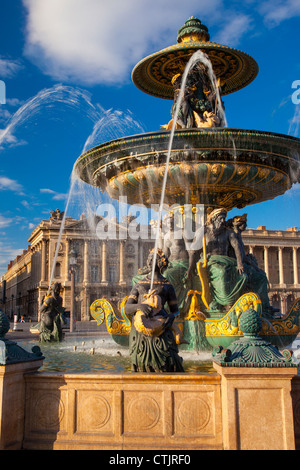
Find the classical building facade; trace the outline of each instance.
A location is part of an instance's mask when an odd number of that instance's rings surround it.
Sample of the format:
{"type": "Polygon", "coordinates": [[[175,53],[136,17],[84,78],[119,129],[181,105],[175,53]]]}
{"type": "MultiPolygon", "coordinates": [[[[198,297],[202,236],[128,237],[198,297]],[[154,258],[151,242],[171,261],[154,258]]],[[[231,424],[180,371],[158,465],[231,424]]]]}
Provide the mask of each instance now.
{"type": "MultiPolygon", "coordinates": [[[[93,227],[89,226],[89,221],[82,216],[80,220],[73,219],[69,217],[65,218],[64,229],[61,234],[63,214],[57,210],[53,212],[49,220],[44,220],[34,229],[29,238],[29,246],[22,254],[9,263],[7,272],[1,277],[1,297],[6,299],[3,309],[12,320],[14,314],[22,315],[36,321],[38,317],[39,306],[48,289],[50,282],[60,282],[62,286],[63,305],[69,311],[71,300],[70,262],[70,253],[76,259],[75,282],[75,308],[77,321],[84,321],[90,319],[89,309],[92,302],[99,298],[105,298],[117,301],[125,297],[131,289],[131,279],[137,272],[139,268],[145,265],[149,251],[154,245],[149,235],[149,240],[129,239],[126,235],[128,223],[119,224],[115,221],[111,222],[111,233],[115,234],[115,239],[99,239],[96,235],[97,224],[101,222],[100,218],[93,220],[93,227]]],[[[148,232],[151,228],[143,227],[144,235],[148,232]]],[[[137,234],[140,228],[137,224],[137,234]]]]}
{"type": "Polygon", "coordinates": [[[243,232],[243,241],[248,251],[256,257],[259,267],[265,271],[269,280],[269,297],[272,305],[280,309],[283,314],[287,311],[296,298],[300,297],[300,273],[299,269],[300,265],[300,233],[295,226],[283,231],[267,230],[265,226],[260,226],[255,230],[249,229],[243,232]]]}
{"type": "MultiPolygon", "coordinates": [[[[48,220],[41,221],[31,234],[28,247],[22,254],[9,263],[7,271],[1,278],[0,290],[2,298],[6,297],[3,309],[12,320],[14,314],[23,315],[34,321],[38,320],[39,306],[48,289],[49,283],[56,281],[62,284],[63,305],[69,310],[71,299],[70,264],[70,253],[76,259],[75,290],[76,321],[90,321],[90,304],[98,298],[105,298],[117,301],[125,297],[131,288],[131,279],[146,262],[149,251],[154,246],[153,235],[151,240],[150,227],[143,226],[143,238],[127,236],[128,220],[119,223],[111,221],[114,236],[113,240],[108,232],[106,239],[98,239],[97,234],[97,224],[102,220],[94,219],[92,228],[83,215],[79,220],[68,217],[65,218],[64,230],[60,231],[64,214],[57,210],[53,212],[48,220]]],[[[271,304],[285,313],[296,298],[300,297],[300,232],[294,227],[284,231],[267,230],[263,225],[255,229],[249,229],[243,232],[243,238],[246,249],[256,257],[258,264],[267,274],[269,281],[269,295],[271,304]]],[[[137,223],[136,228],[137,235],[141,229],[137,223]]]]}

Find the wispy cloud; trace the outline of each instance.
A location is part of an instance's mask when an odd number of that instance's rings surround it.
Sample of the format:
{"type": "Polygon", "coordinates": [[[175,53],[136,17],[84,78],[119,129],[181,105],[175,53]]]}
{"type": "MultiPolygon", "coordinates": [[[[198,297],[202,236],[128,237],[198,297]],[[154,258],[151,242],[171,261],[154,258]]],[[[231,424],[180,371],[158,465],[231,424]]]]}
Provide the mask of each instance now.
{"type": "Polygon", "coordinates": [[[22,194],[23,186],[16,181],[5,176],[0,176],[0,191],[7,190],[16,192],[20,194],[22,194]]]}
{"type": "Polygon", "coordinates": [[[276,26],[285,20],[300,16],[300,0],[268,0],[260,3],[258,7],[258,11],[262,14],[266,22],[270,26],[276,26]]]}
{"type": "Polygon", "coordinates": [[[5,217],[0,214],[0,228],[8,227],[9,226],[13,223],[14,219],[13,218],[9,218],[5,217]]]}
{"type": "MultiPolygon", "coordinates": [[[[28,143],[23,139],[18,139],[12,132],[9,128],[4,128],[6,129],[0,129],[0,150],[4,148],[4,146],[9,147],[7,148],[26,145],[28,143]]],[[[8,112],[6,115],[8,120],[11,116],[12,115],[8,115],[8,112]]]]}
{"type": "Polygon", "coordinates": [[[129,79],[132,66],[146,54],[152,52],[157,48],[176,41],[176,33],[180,26],[192,15],[200,15],[201,19],[213,16],[224,5],[222,0],[171,0],[115,0],[111,2],[103,0],[37,0],[23,0],[27,13],[26,42],[25,54],[30,58],[46,73],[58,80],[89,84],[106,83],[120,84],[129,79]]]}
{"type": "Polygon", "coordinates": [[[15,248],[11,243],[10,241],[0,240],[0,275],[4,274],[7,270],[7,266],[9,262],[13,260],[19,255],[23,252],[23,248],[15,248]]]}
{"type": "Polygon", "coordinates": [[[226,25],[220,31],[216,36],[215,41],[222,44],[229,44],[232,46],[237,45],[240,41],[243,35],[247,34],[253,27],[253,20],[250,15],[241,14],[237,15],[231,14],[226,17],[226,25]]]}
{"type": "Polygon", "coordinates": [[[0,75],[1,79],[11,78],[17,74],[22,67],[22,66],[19,60],[13,60],[0,57],[0,75]]]}
{"type": "Polygon", "coordinates": [[[300,125],[300,105],[295,105],[295,111],[293,117],[290,119],[289,124],[289,130],[288,134],[291,135],[293,135],[295,137],[299,137],[300,125]]]}
{"type": "Polygon", "coordinates": [[[68,196],[68,194],[64,193],[60,193],[50,189],[46,188],[42,188],[41,190],[40,188],[40,193],[47,194],[48,194],[52,195],[52,199],[55,200],[66,200],[68,196]]]}

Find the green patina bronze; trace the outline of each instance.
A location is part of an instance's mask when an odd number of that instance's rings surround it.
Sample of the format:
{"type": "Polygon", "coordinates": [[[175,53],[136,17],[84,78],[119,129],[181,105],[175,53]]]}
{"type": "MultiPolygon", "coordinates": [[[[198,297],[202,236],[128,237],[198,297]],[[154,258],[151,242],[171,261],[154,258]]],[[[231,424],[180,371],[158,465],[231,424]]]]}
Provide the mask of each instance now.
{"type": "Polygon", "coordinates": [[[292,361],[292,353],[288,350],[284,350],[280,352],[277,347],[258,336],[262,328],[262,320],[259,314],[253,309],[249,309],[242,313],[240,320],[239,325],[244,337],[237,341],[231,344],[229,349],[219,346],[215,347],[212,354],[216,358],[216,362],[225,367],[298,367],[292,361]]]}
{"type": "Polygon", "coordinates": [[[36,326],[39,332],[39,339],[41,343],[57,342],[61,342],[63,339],[63,335],[62,326],[65,322],[65,316],[64,318],[65,309],[62,305],[62,297],[59,295],[61,290],[61,283],[54,283],[52,287],[52,291],[45,297],[40,308],[40,312],[41,320],[36,326]]]}
{"type": "Polygon", "coordinates": [[[6,333],[9,331],[10,325],[8,318],[5,313],[0,310],[0,365],[3,366],[25,362],[29,362],[44,359],[40,349],[38,346],[33,346],[31,353],[25,350],[15,342],[5,338],[6,333]]]}
{"type": "MultiPolygon", "coordinates": [[[[254,257],[245,254],[241,231],[224,219],[219,228],[209,226],[210,214],[217,210],[227,211],[270,200],[283,194],[300,180],[300,139],[280,134],[262,131],[224,128],[226,120],[220,109],[219,96],[234,92],[248,85],[258,74],[258,66],[255,60],[246,53],[211,41],[208,29],[199,19],[191,16],[178,31],[177,43],[142,59],[133,69],[132,78],[135,85],[144,92],[157,97],[174,100],[169,124],[160,126],[166,130],[127,137],[102,144],[89,150],[79,157],[74,168],[80,179],[105,191],[115,200],[126,195],[128,204],[142,204],[149,207],[160,202],[172,126],[175,130],[169,161],[164,202],[173,208],[170,212],[179,214],[184,220],[186,204],[192,207],[192,222],[196,223],[198,207],[204,208],[202,224],[193,241],[198,241],[198,248],[187,250],[187,241],[165,243],[162,236],[159,247],[168,257],[170,264],[163,274],[175,290],[180,314],[176,321],[184,330],[184,337],[189,343],[180,346],[189,349],[208,349],[219,344],[225,349],[237,340],[243,341],[244,335],[240,323],[243,318],[242,312],[253,308],[262,319],[262,329],[258,333],[261,350],[267,348],[263,340],[268,339],[274,344],[288,345],[300,331],[299,316],[300,302],[299,298],[285,316],[278,314],[270,305],[268,295],[268,280],[264,271],[259,268],[254,257]],[[185,67],[197,50],[202,60],[188,71],[186,84],[178,115],[174,112],[180,96],[180,90],[185,67]],[[216,80],[214,84],[207,57],[210,61],[216,80]]],[[[91,307],[91,315],[101,323],[106,319],[107,329],[118,343],[128,342],[133,320],[126,315],[126,298],[120,310],[104,299],[98,299],[91,307]]],[[[146,273],[140,271],[132,281],[138,284],[146,273]]]]}

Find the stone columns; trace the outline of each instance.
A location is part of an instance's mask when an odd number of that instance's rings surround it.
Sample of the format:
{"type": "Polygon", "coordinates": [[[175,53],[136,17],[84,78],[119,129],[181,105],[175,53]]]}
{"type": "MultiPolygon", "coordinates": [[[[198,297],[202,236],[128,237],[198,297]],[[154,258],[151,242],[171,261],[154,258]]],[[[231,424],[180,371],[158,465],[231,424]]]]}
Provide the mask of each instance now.
{"type": "Polygon", "coordinates": [[[47,246],[46,244],[46,240],[43,239],[42,242],[41,263],[41,282],[45,282],[46,280],[46,250],[47,246]]]}
{"type": "Polygon", "coordinates": [[[297,247],[294,246],[293,249],[293,271],[294,281],[294,285],[297,285],[299,283],[298,274],[297,257],[297,247]]]}
{"type": "Polygon", "coordinates": [[[53,251],[53,242],[50,238],[49,240],[48,245],[48,279],[50,282],[51,276],[52,267],[53,261],[53,255],[52,257],[53,251]]]}
{"type": "Polygon", "coordinates": [[[282,247],[278,247],[278,252],[279,270],[279,284],[282,285],[284,284],[284,278],[283,261],[283,249],[282,247]]]}
{"type": "Polygon", "coordinates": [[[143,268],[143,245],[140,241],[139,246],[139,268],[143,268]]]}
{"type": "Polygon", "coordinates": [[[269,279],[269,257],[268,246],[264,246],[264,268],[268,281],[269,279]]]}
{"type": "Polygon", "coordinates": [[[119,281],[122,285],[124,282],[124,246],[125,242],[121,240],[120,243],[120,276],[119,281]]]}
{"type": "Polygon", "coordinates": [[[101,282],[103,283],[107,283],[107,246],[107,242],[108,241],[104,240],[102,242],[102,278],[101,282]]]}
{"type": "Polygon", "coordinates": [[[84,261],[83,259],[84,265],[83,282],[86,283],[90,282],[89,281],[89,277],[88,266],[89,266],[88,259],[88,242],[86,239],[84,242],[84,261]]]}
{"type": "Polygon", "coordinates": [[[65,282],[68,282],[69,280],[69,258],[70,244],[70,240],[68,239],[66,239],[65,257],[65,282]]]}

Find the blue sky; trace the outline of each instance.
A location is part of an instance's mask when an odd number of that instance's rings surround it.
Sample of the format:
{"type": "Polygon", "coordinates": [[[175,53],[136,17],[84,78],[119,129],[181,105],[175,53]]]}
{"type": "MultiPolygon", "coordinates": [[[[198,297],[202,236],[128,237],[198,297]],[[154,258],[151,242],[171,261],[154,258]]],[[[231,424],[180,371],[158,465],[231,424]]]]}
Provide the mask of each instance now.
{"type": "MultiPolygon", "coordinates": [[[[42,219],[48,218],[50,210],[64,210],[73,164],[84,148],[124,135],[157,130],[170,119],[171,102],[146,95],[136,88],[131,81],[131,70],[138,61],[147,55],[175,43],[178,30],[191,15],[197,16],[209,28],[211,40],[237,48],[252,55],[259,64],[259,75],[248,87],[224,98],[229,127],[271,131],[300,137],[300,106],[292,103],[293,82],[300,79],[299,41],[300,21],[300,0],[248,0],[244,1],[196,0],[90,0],[2,0],[0,20],[0,79],[6,84],[6,104],[0,104],[0,274],[5,272],[7,263],[25,248],[32,229],[42,219]]],[[[258,206],[246,207],[249,228],[264,224],[270,229],[285,229],[292,226],[300,226],[300,192],[297,184],[285,195],[258,206]]],[[[68,215],[73,215],[76,204],[72,204],[68,215]]]]}

